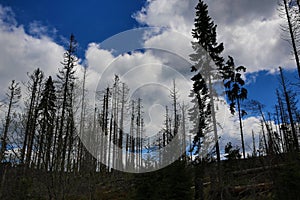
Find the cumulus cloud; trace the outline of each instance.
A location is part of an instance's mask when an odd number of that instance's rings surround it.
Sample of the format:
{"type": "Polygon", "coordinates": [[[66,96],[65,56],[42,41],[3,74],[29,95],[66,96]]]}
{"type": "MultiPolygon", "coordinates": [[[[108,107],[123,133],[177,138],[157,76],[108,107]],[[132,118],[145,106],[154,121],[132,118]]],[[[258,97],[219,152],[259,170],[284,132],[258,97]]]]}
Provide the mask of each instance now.
{"type": "Polygon", "coordinates": [[[38,68],[38,67],[44,71],[46,75],[54,75],[57,71],[60,66],[60,62],[62,58],[64,52],[64,48],[58,45],[54,42],[49,37],[45,36],[41,36],[40,38],[36,38],[32,36],[25,33],[23,26],[18,26],[14,18],[14,16],[10,8],[0,6],[0,47],[1,45],[0,54],[0,66],[1,78],[0,83],[3,87],[1,89],[3,94],[3,90],[6,90],[7,86],[12,79],[15,79],[17,81],[23,81],[27,80],[26,75],[27,72],[31,73],[34,69],[38,68]]]}
{"type": "Polygon", "coordinates": [[[234,56],[236,62],[240,65],[246,65],[248,72],[256,72],[262,70],[272,70],[280,65],[290,67],[294,67],[289,55],[289,50],[287,46],[284,41],[280,38],[280,31],[279,26],[281,22],[282,22],[280,18],[276,17],[268,20],[254,20],[246,26],[237,24],[230,26],[226,26],[219,29],[222,33],[220,37],[220,41],[227,41],[225,48],[225,52],[234,56]]]}
{"type": "MultiPolygon", "coordinates": [[[[239,146],[242,151],[242,147],[240,129],[238,116],[237,114],[233,115],[230,112],[228,104],[224,104],[224,98],[220,96],[220,101],[216,102],[217,108],[216,114],[217,120],[219,124],[218,132],[220,137],[220,146],[221,150],[224,150],[226,143],[231,142],[235,146],[239,146]]],[[[255,143],[257,147],[258,145],[259,135],[261,130],[260,123],[260,118],[255,116],[249,116],[251,117],[246,117],[242,120],[243,128],[244,141],[245,147],[245,151],[250,154],[252,153],[252,146],[253,142],[252,137],[252,130],[255,135],[255,143]]]]}
{"type": "MultiPolygon", "coordinates": [[[[276,9],[277,5],[276,1],[262,0],[245,1],[233,0],[224,1],[222,0],[215,1],[206,1],[209,10],[209,14],[218,26],[217,30],[219,42],[223,42],[225,46],[224,57],[230,55],[234,57],[237,65],[245,65],[249,72],[256,72],[262,70],[267,70],[271,72],[280,65],[291,69],[295,69],[295,65],[291,58],[289,45],[280,38],[281,33],[280,26],[283,22],[279,17],[276,9]]],[[[160,26],[167,27],[187,35],[190,35],[193,25],[196,1],[189,0],[185,1],[175,0],[164,0],[158,1],[152,0],[148,0],[146,6],[134,15],[135,19],[139,22],[151,26],[160,26]]],[[[152,45],[155,43],[161,44],[161,40],[152,38],[147,42],[152,45]]],[[[157,38],[163,38],[164,34],[157,36],[157,38]]],[[[163,43],[166,44],[166,38],[163,43]]]]}
{"type": "Polygon", "coordinates": [[[186,0],[188,1],[176,0],[162,0],[158,1],[154,0],[148,0],[145,7],[144,7],[138,12],[133,15],[133,16],[139,23],[144,24],[151,26],[168,27],[181,32],[189,34],[191,30],[193,22],[194,12],[189,12],[194,10],[196,5],[196,1],[186,0]]]}
{"type": "Polygon", "coordinates": [[[262,0],[243,1],[237,0],[226,0],[228,1],[218,0],[211,1],[209,0],[205,0],[208,5],[208,9],[214,20],[219,24],[224,24],[229,25],[238,23],[245,26],[252,21],[258,19],[262,19],[260,20],[271,18],[276,14],[277,3],[276,1],[262,0]]]}
{"type": "MultiPolygon", "coordinates": [[[[149,120],[148,129],[155,131],[162,124],[157,117],[153,120],[153,116],[164,116],[163,104],[168,104],[170,100],[167,94],[169,91],[161,87],[159,88],[154,85],[150,88],[148,83],[152,82],[161,83],[169,88],[172,83],[172,79],[175,77],[178,84],[181,101],[190,102],[188,97],[191,87],[188,56],[193,52],[190,43],[192,39],[190,33],[193,27],[195,1],[163,0],[160,1],[148,0],[146,6],[132,16],[140,23],[149,26],[167,27],[167,29],[161,29],[156,32],[145,32],[143,40],[143,47],[152,49],[144,52],[134,52],[129,54],[125,53],[117,57],[113,57],[113,51],[101,49],[101,45],[92,44],[86,54],[86,57],[89,63],[94,62],[93,66],[97,66],[97,63],[109,62],[105,60],[110,60],[109,65],[105,64],[98,64],[98,66],[105,66],[108,68],[99,70],[99,75],[110,74],[110,79],[105,80],[107,85],[109,81],[111,86],[113,74],[120,74],[124,81],[128,83],[136,93],[132,96],[142,96],[145,106],[145,115],[149,120]],[[169,66],[181,75],[176,77],[176,73],[166,70],[169,66]],[[185,63],[174,57],[180,57],[187,62],[185,63]],[[152,96],[159,96],[159,99],[153,99],[152,96]],[[164,68],[168,73],[163,73],[164,68]],[[145,85],[141,89],[139,85],[145,85]]],[[[276,14],[276,3],[272,3],[265,1],[254,1],[249,3],[231,0],[234,5],[225,3],[224,1],[212,2],[208,2],[210,13],[218,25],[219,40],[225,43],[225,51],[224,56],[228,54],[234,56],[236,64],[249,66],[247,71],[254,72],[262,70],[270,70],[274,68],[274,64],[281,63],[292,66],[290,60],[282,55],[286,54],[287,47],[280,38],[280,34],[279,25],[281,21],[276,14]],[[262,5],[257,9],[258,4],[262,5]],[[226,4],[224,8],[221,5],[226,4]]],[[[230,140],[233,144],[241,146],[240,137],[239,124],[237,116],[232,116],[229,111],[228,105],[224,104],[219,104],[217,117],[218,123],[223,127],[218,129],[221,137],[221,148],[223,148],[230,140]]],[[[250,153],[252,142],[252,129],[257,135],[260,129],[259,125],[259,118],[255,117],[250,117],[243,120],[246,151],[250,153]]]]}
{"type": "MultiPolygon", "coordinates": [[[[190,102],[188,95],[192,87],[190,79],[188,55],[193,51],[190,44],[193,25],[196,1],[190,0],[148,0],[145,6],[132,16],[141,24],[151,26],[168,27],[157,32],[145,32],[141,47],[147,49],[142,51],[134,49],[130,52],[124,52],[119,55],[115,54],[117,49],[103,48],[102,44],[90,43],[85,53],[85,60],[88,68],[87,87],[92,93],[112,85],[114,75],[118,74],[122,81],[126,82],[131,89],[132,98],[142,97],[146,117],[149,121],[145,128],[155,132],[162,124],[162,117],[165,111],[164,106],[170,103],[169,92],[172,86],[172,82],[175,78],[181,101],[190,102]]],[[[242,1],[238,0],[217,0],[208,2],[210,14],[218,26],[218,34],[219,42],[224,42],[225,46],[224,55],[232,55],[235,59],[237,65],[245,65],[250,73],[262,70],[271,70],[279,65],[283,65],[294,68],[289,56],[288,46],[280,38],[280,31],[279,26],[281,22],[276,12],[276,2],[265,0],[242,1]]],[[[65,51],[63,47],[55,43],[47,34],[49,30],[38,22],[31,22],[29,34],[25,33],[24,28],[16,22],[11,9],[0,6],[0,67],[1,77],[0,84],[5,87],[11,79],[24,80],[26,72],[30,72],[39,67],[48,75],[53,75],[57,73],[57,69],[61,67],[60,62],[65,51]]],[[[232,116],[229,112],[228,106],[224,104],[219,104],[218,120],[222,127],[219,131],[223,148],[229,140],[241,146],[237,116],[232,116]]],[[[255,133],[259,133],[259,118],[249,117],[244,120],[245,140],[246,145],[252,144],[252,128],[255,133]]],[[[135,39],[140,42],[139,38],[135,39]]],[[[122,45],[126,45],[126,41],[122,45]]]]}

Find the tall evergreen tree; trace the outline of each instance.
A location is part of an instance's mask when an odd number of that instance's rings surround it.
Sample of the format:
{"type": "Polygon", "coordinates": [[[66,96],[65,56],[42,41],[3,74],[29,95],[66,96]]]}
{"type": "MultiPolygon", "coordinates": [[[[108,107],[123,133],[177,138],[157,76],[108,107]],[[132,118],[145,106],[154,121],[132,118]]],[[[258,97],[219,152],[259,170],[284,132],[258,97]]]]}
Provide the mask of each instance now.
{"type": "MultiPolygon", "coordinates": [[[[204,79],[199,72],[198,74],[191,79],[194,81],[193,86],[193,91],[190,96],[193,98],[192,103],[195,105],[189,111],[190,119],[193,123],[194,128],[191,133],[194,133],[194,137],[192,146],[189,152],[193,152],[196,156],[196,160],[200,161],[206,156],[207,150],[203,148],[205,141],[207,138],[207,134],[209,131],[209,125],[211,118],[211,109],[209,101],[208,89],[204,79]]],[[[201,162],[192,162],[195,166],[194,171],[195,199],[203,199],[203,166],[201,162]]]]}
{"type": "Polygon", "coordinates": [[[203,1],[204,0],[200,0],[196,7],[196,17],[194,23],[195,28],[192,31],[192,35],[195,40],[192,44],[195,52],[189,56],[191,60],[194,64],[191,71],[197,73],[193,78],[194,83],[199,78],[203,78],[207,81],[208,85],[209,94],[211,110],[211,114],[214,137],[216,145],[217,160],[220,161],[220,157],[219,140],[217,132],[217,125],[215,111],[214,98],[213,79],[218,79],[218,69],[223,65],[224,59],[220,55],[224,48],[222,43],[218,44],[217,42],[216,27],[217,27],[209,16],[207,6],[203,1]],[[201,74],[203,76],[198,76],[201,74]]]}
{"type": "Polygon", "coordinates": [[[38,160],[37,167],[41,167],[47,170],[52,170],[52,167],[51,158],[53,155],[53,147],[54,135],[56,108],[56,97],[54,84],[51,76],[50,75],[46,81],[45,86],[42,92],[41,102],[40,103],[38,109],[39,107],[39,140],[38,144],[39,148],[38,155],[38,160]]]}
{"type": "Polygon", "coordinates": [[[209,101],[208,89],[204,79],[199,72],[198,74],[191,79],[194,81],[193,86],[193,91],[190,96],[191,97],[193,98],[192,102],[195,106],[189,110],[190,118],[190,119],[193,123],[194,129],[191,131],[196,134],[194,136],[192,149],[190,151],[195,153],[196,154],[200,154],[201,149],[201,145],[203,142],[205,135],[209,130],[209,126],[211,113],[209,101]]]}

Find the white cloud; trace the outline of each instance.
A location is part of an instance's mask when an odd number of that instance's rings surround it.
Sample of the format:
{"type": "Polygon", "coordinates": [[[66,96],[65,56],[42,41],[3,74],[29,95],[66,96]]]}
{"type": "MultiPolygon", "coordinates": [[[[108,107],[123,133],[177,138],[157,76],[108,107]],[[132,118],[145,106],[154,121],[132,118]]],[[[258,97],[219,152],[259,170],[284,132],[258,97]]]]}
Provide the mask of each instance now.
{"type": "Polygon", "coordinates": [[[253,19],[249,24],[245,25],[239,23],[228,26],[220,26],[219,29],[220,37],[220,41],[225,41],[225,54],[229,54],[235,57],[236,64],[241,65],[245,65],[248,72],[256,72],[262,70],[272,70],[280,65],[289,67],[290,68],[294,68],[294,65],[290,58],[288,48],[285,41],[280,38],[281,32],[280,28],[279,28],[282,21],[279,17],[273,15],[273,18],[267,20],[253,19]]]}
{"type": "MultiPolygon", "coordinates": [[[[177,58],[179,55],[170,55],[165,52],[160,50],[160,48],[141,51],[134,51],[130,53],[125,53],[115,57],[113,55],[114,50],[109,51],[101,48],[101,45],[95,44],[91,44],[86,52],[86,57],[88,65],[88,74],[87,85],[91,86],[87,88],[93,88],[98,87],[97,91],[103,90],[108,86],[112,86],[115,74],[119,76],[121,81],[126,83],[130,89],[129,93],[129,97],[134,100],[141,97],[143,106],[145,126],[148,136],[155,134],[160,130],[163,124],[163,120],[161,120],[165,114],[165,105],[171,106],[170,92],[172,85],[173,79],[176,79],[176,83],[180,98],[180,102],[184,101],[189,103],[190,99],[188,97],[190,92],[191,84],[189,80],[181,72],[178,68],[175,63],[171,64],[172,62],[181,63],[185,61],[180,61],[181,57],[177,58]]],[[[188,66],[184,66],[185,70],[189,70],[188,66]]]]}
{"type": "Polygon", "coordinates": [[[43,37],[47,36],[45,35],[50,35],[51,38],[51,35],[56,35],[57,31],[55,28],[50,29],[52,28],[43,25],[42,22],[38,21],[34,21],[29,24],[29,28],[28,30],[30,35],[31,35],[38,38],[43,37]]]}
{"type": "MultiPolygon", "coordinates": [[[[88,66],[87,87],[91,92],[95,91],[98,84],[103,89],[112,83],[115,74],[120,75],[123,81],[129,85],[133,92],[139,93],[143,99],[145,111],[150,117],[148,129],[153,130],[162,124],[161,117],[154,117],[164,115],[164,107],[169,101],[169,90],[172,85],[172,78],[176,79],[180,97],[180,101],[190,102],[188,96],[191,86],[188,64],[178,59],[174,59],[174,55],[186,59],[192,51],[190,47],[190,34],[193,24],[196,1],[188,0],[148,0],[145,7],[134,15],[136,21],[149,26],[161,26],[171,28],[154,35],[145,35],[144,48],[155,48],[142,52],[137,51],[120,55],[116,58],[112,50],[102,49],[100,44],[90,43],[85,53],[85,57],[88,66]],[[177,36],[172,31],[179,32],[177,36]],[[148,86],[152,83],[152,88],[148,86]]],[[[233,1],[242,7],[240,11],[238,6],[229,7],[227,6],[223,9],[221,5],[228,4],[224,1],[218,0],[219,4],[209,1],[210,10],[216,9],[212,17],[217,19],[219,40],[225,43],[225,54],[231,54],[235,59],[237,65],[245,65],[251,73],[264,69],[271,70],[281,65],[293,67],[289,54],[288,48],[280,38],[280,32],[279,25],[281,21],[273,10],[266,12],[260,10],[253,13],[254,6],[259,0],[252,1],[252,5],[233,1]],[[248,9],[246,5],[253,9],[248,9]]],[[[31,23],[31,33],[37,34],[38,38],[24,32],[24,28],[17,25],[11,9],[0,6],[0,70],[1,76],[0,85],[7,86],[11,79],[25,80],[26,72],[30,72],[39,67],[48,75],[53,75],[57,73],[57,69],[61,67],[60,62],[63,58],[64,48],[53,41],[45,35],[48,29],[35,22],[31,23]]],[[[237,117],[230,114],[228,107],[220,104],[219,109],[221,113],[218,117],[223,128],[220,132],[222,147],[229,141],[239,145],[240,137],[237,117]]],[[[246,145],[252,144],[251,133],[253,128],[255,133],[259,133],[259,118],[251,117],[244,120],[245,140],[246,145]]]]}
{"type": "Polygon", "coordinates": [[[102,49],[101,48],[99,44],[94,43],[90,43],[85,53],[85,57],[87,64],[88,68],[87,73],[86,85],[92,93],[94,96],[93,92],[95,92],[97,88],[99,80],[100,80],[101,76],[109,65],[115,58],[110,51],[102,49]]]}
{"type": "Polygon", "coordinates": [[[114,57],[112,54],[112,52],[107,50],[101,49],[100,45],[95,43],[90,43],[87,50],[86,49],[85,58],[87,59],[89,68],[95,70],[93,71],[97,71],[99,73],[103,73],[103,72],[110,63],[111,62],[113,61],[114,57]]]}
{"type": "Polygon", "coordinates": [[[146,6],[144,7],[138,12],[133,15],[134,17],[139,23],[149,25],[147,26],[152,26],[167,27],[171,28],[180,32],[189,34],[191,31],[193,20],[194,13],[190,11],[192,11],[196,5],[196,1],[186,0],[185,1],[179,0],[148,0],[146,6]]]}
{"type": "Polygon", "coordinates": [[[175,30],[169,29],[167,29],[160,34],[156,35],[149,36],[146,40],[144,44],[145,49],[146,48],[153,48],[161,50],[167,51],[180,57],[190,63],[189,59],[189,55],[194,52],[191,44],[191,40],[192,40],[191,36],[184,34],[175,30]]]}
{"type": "MultiPolygon", "coordinates": [[[[237,113],[233,116],[230,112],[229,107],[227,104],[221,103],[224,101],[218,101],[217,104],[218,109],[216,114],[218,123],[220,124],[222,128],[219,128],[220,143],[220,147],[223,151],[225,146],[228,142],[232,142],[233,146],[239,146],[242,153],[242,147],[240,130],[239,121],[237,113]]],[[[258,148],[258,144],[259,134],[261,130],[260,123],[260,117],[250,116],[252,117],[247,117],[242,120],[243,128],[244,141],[245,147],[245,151],[251,154],[253,141],[252,140],[252,131],[254,132],[256,145],[258,148]]],[[[220,100],[224,99],[220,96],[220,100]]]]}
{"type": "Polygon", "coordinates": [[[7,28],[5,29],[9,30],[15,26],[17,25],[17,23],[15,19],[15,16],[11,8],[9,7],[3,7],[1,4],[0,7],[0,24],[2,29],[7,28]]]}
{"type": "Polygon", "coordinates": [[[64,48],[58,45],[54,42],[47,36],[42,36],[39,38],[32,37],[32,36],[25,33],[23,26],[17,26],[12,13],[10,9],[0,6],[0,47],[1,45],[0,54],[0,66],[1,78],[0,83],[3,87],[1,89],[1,94],[3,94],[11,80],[14,79],[17,81],[23,81],[27,80],[26,74],[27,72],[31,73],[34,69],[38,68],[38,67],[44,71],[46,75],[54,75],[57,71],[60,66],[60,62],[63,58],[64,48]]]}
{"type": "MultiPolygon", "coordinates": [[[[264,0],[245,1],[233,0],[226,1],[220,0],[214,1],[207,1],[209,14],[218,26],[217,31],[219,42],[223,42],[225,47],[224,56],[230,55],[234,57],[237,65],[245,65],[249,72],[256,72],[262,70],[267,70],[271,72],[280,65],[291,69],[295,69],[295,65],[290,55],[290,48],[286,42],[281,39],[281,34],[280,25],[282,21],[279,17],[276,9],[277,3],[272,1],[264,0]]],[[[188,0],[184,1],[178,0],[162,0],[158,1],[152,0],[148,0],[147,5],[134,15],[135,19],[139,22],[151,26],[158,26],[167,27],[180,32],[186,35],[191,35],[191,31],[195,16],[195,9],[196,1],[188,0]]],[[[145,44],[169,45],[176,44],[177,48],[173,47],[174,49],[178,49],[178,42],[171,41],[173,38],[169,39],[165,37],[166,33],[150,38],[145,44]],[[172,43],[167,44],[169,41],[172,43]]]]}

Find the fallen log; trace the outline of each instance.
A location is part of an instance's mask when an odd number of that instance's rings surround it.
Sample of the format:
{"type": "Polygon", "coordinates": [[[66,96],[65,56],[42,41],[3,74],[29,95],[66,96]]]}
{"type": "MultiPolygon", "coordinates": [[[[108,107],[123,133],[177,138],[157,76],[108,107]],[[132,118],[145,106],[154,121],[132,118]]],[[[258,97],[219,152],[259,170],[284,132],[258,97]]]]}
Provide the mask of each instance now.
{"type": "Polygon", "coordinates": [[[246,169],[237,171],[233,171],[232,174],[235,175],[242,175],[255,173],[263,171],[270,169],[273,169],[284,166],[286,164],[281,164],[279,165],[267,166],[255,168],[246,169]]]}
{"type": "Polygon", "coordinates": [[[236,194],[240,194],[249,190],[262,191],[269,190],[273,188],[273,182],[269,182],[265,183],[261,183],[248,185],[238,186],[229,187],[229,192],[232,193],[236,194]]]}

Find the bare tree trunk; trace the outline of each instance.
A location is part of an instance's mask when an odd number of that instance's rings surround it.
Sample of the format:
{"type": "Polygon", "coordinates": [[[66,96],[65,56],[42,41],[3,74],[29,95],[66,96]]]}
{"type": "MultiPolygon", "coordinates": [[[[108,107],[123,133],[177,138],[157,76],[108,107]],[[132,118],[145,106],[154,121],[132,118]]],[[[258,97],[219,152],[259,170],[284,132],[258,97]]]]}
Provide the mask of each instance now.
{"type": "Polygon", "coordinates": [[[20,89],[18,85],[20,83],[15,83],[15,81],[13,80],[9,88],[10,92],[9,97],[9,102],[7,114],[6,116],[4,130],[1,139],[1,143],[0,158],[0,162],[2,162],[4,160],[5,156],[5,152],[7,148],[7,140],[8,132],[11,120],[11,116],[12,108],[13,104],[16,103],[14,100],[17,96],[17,99],[20,92],[20,89]]]}
{"type": "Polygon", "coordinates": [[[84,69],[83,79],[82,88],[82,92],[81,105],[80,122],[79,132],[78,143],[77,155],[77,159],[76,163],[77,167],[76,167],[78,171],[80,170],[80,166],[81,166],[83,150],[84,148],[81,140],[85,134],[84,135],[85,123],[85,90],[86,74],[87,70],[85,66],[84,69]]]}
{"type": "MultiPolygon", "coordinates": [[[[300,77],[300,63],[299,59],[298,54],[296,43],[296,38],[294,32],[292,23],[289,11],[287,0],[283,0],[284,4],[285,11],[288,23],[289,32],[291,37],[292,46],[294,55],[295,58],[298,71],[299,79],[300,77]]],[[[299,5],[299,0],[297,0],[298,8],[300,9],[299,5]]],[[[298,151],[298,147],[296,147],[297,149],[298,151]]]]}
{"type": "Polygon", "coordinates": [[[217,161],[220,162],[220,155],[219,140],[217,132],[217,126],[216,115],[214,101],[212,93],[213,91],[211,79],[211,75],[208,75],[208,79],[209,91],[210,101],[212,116],[213,129],[214,135],[215,144],[217,157],[217,161]]]}
{"type": "Polygon", "coordinates": [[[278,90],[277,91],[277,95],[279,107],[281,122],[281,128],[280,128],[282,131],[284,139],[285,146],[286,152],[289,152],[291,150],[289,140],[288,134],[286,129],[287,125],[286,119],[285,117],[283,103],[278,90]]]}
{"type": "Polygon", "coordinates": [[[118,148],[119,146],[119,156],[118,160],[119,164],[119,169],[122,169],[123,167],[123,133],[124,115],[125,99],[125,83],[122,83],[122,89],[121,106],[121,111],[119,133],[118,148]]]}
{"type": "Polygon", "coordinates": [[[265,148],[266,154],[269,154],[269,150],[266,140],[264,129],[263,120],[261,120],[261,125],[263,137],[265,148]]]}
{"type": "Polygon", "coordinates": [[[287,152],[286,147],[285,149],[284,135],[282,130],[280,126],[281,126],[280,119],[280,109],[278,105],[275,106],[276,114],[276,120],[275,120],[277,123],[276,129],[280,136],[281,148],[282,152],[287,152]]]}
{"type": "Polygon", "coordinates": [[[70,99],[72,95],[74,85],[73,81],[74,77],[73,76],[74,72],[73,68],[75,65],[74,55],[75,49],[75,39],[73,35],[71,35],[69,44],[69,48],[65,54],[65,59],[63,63],[64,67],[63,71],[64,69],[62,80],[63,91],[62,92],[62,104],[60,122],[58,134],[58,140],[57,155],[56,155],[58,160],[60,160],[60,171],[64,171],[66,151],[66,143],[68,139],[70,129],[66,128],[65,125],[66,120],[68,125],[69,118],[70,117],[65,114],[67,114],[73,111],[71,111],[70,103],[70,99]],[[64,133],[65,133],[65,137],[63,138],[64,133]]]}
{"type": "Polygon", "coordinates": [[[178,121],[177,106],[177,101],[178,97],[177,93],[178,93],[176,90],[176,86],[175,79],[173,79],[173,87],[171,92],[170,95],[172,99],[173,103],[174,119],[174,123],[173,127],[174,127],[173,132],[173,136],[174,138],[177,134],[178,130],[178,121]]]}
{"type": "MultiPolygon", "coordinates": [[[[295,126],[292,114],[290,102],[289,96],[287,91],[285,81],[283,76],[282,69],[283,68],[279,67],[280,71],[281,79],[284,92],[286,102],[287,106],[288,114],[289,114],[290,122],[291,127],[294,141],[293,140],[294,147],[297,152],[299,151],[299,147],[298,138],[296,132],[295,126]]],[[[300,69],[299,72],[300,74],[300,69]]]]}
{"type": "Polygon", "coordinates": [[[245,156],[245,152],[244,137],[243,131],[242,118],[241,114],[240,101],[238,97],[237,100],[238,109],[239,123],[241,136],[242,148],[243,152],[243,156],[244,160],[246,158],[245,156]]]}
{"type": "Polygon", "coordinates": [[[131,151],[130,163],[129,163],[131,167],[134,167],[134,162],[135,158],[134,157],[135,147],[134,134],[134,127],[135,111],[135,103],[136,102],[132,101],[131,119],[130,132],[130,153],[131,151]]]}
{"type": "Polygon", "coordinates": [[[252,129],[252,135],[253,149],[253,156],[256,157],[256,148],[255,141],[254,132],[252,129]]]}
{"type": "Polygon", "coordinates": [[[187,161],[186,158],[186,116],[185,118],[186,112],[186,107],[183,101],[182,106],[182,111],[181,109],[182,115],[182,147],[185,149],[182,149],[183,154],[184,152],[183,158],[185,162],[187,161]]]}

